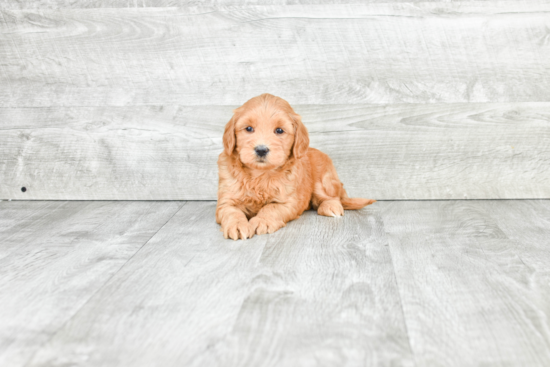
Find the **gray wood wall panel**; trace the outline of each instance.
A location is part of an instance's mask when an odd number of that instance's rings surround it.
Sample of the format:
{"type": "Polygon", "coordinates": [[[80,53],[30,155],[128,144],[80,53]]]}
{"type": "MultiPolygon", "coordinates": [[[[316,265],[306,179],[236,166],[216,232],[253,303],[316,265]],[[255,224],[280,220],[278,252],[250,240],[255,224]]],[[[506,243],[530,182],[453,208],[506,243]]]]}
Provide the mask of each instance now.
{"type": "Polygon", "coordinates": [[[274,234],[241,241],[224,240],[214,220],[215,203],[193,202],[187,204],[34,356],[27,366],[241,366],[300,366],[327,363],[336,366],[414,366],[390,255],[379,212],[375,207],[351,213],[343,220],[321,217],[311,211],[274,234]]]}
{"type": "Polygon", "coordinates": [[[91,298],[185,203],[174,202],[51,202],[46,204],[23,202],[0,202],[0,223],[8,222],[12,217],[12,225],[0,226],[0,365],[8,367],[25,365],[43,344],[47,342],[91,298]]]}
{"type": "Polygon", "coordinates": [[[306,0],[287,3],[278,0],[240,4],[231,1],[185,2],[163,0],[86,2],[40,1],[13,1],[0,8],[0,195],[0,199],[216,199],[216,157],[221,150],[221,131],[235,106],[260,93],[269,92],[287,99],[303,115],[311,133],[313,146],[331,154],[351,195],[386,199],[547,198],[549,173],[548,103],[550,99],[550,1],[377,2],[334,4],[306,0]]]}
{"type": "MultiPolygon", "coordinates": [[[[332,157],[341,178],[351,195],[380,199],[435,199],[550,198],[550,103],[462,103],[456,104],[330,105],[295,105],[309,130],[312,146],[321,149],[332,157]]],[[[139,106],[132,107],[0,108],[0,121],[11,127],[0,130],[0,198],[17,199],[156,199],[216,200],[217,188],[217,156],[222,150],[223,127],[232,115],[232,106],[139,106]]]]}
{"type": "Polygon", "coordinates": [[[550,235],[549,218],[550,201],[517,202],[441,201],[417,202],[379,202],[397,278],[411,345],[417,366],[550,366],[550,288],[548,239],[550,235]]]}
{"type": "MultiPolygon", "coordinates": [[[[254,5],[300,5],[355,4],[399,2],[406,3],[414,3],[437,2],[441,3],[462,2],[466,1],[446,0],[394,0],[390,1],[386,0],[203,0],[100,0],[9,0],[1,6],[6,9],[61,9],[68,8],[72,9],[107,8],[133,8],[156,7],[177,7],[210,6],[214,7],[254,5]]],[[[548,0],[530,0],[530,3],[548,3],[548,0]]],[[[495,0],[471,0],[474,1],[485,1],[495,3],[495,0]]]]}
{"type": "Polygon", "coordinates": [[[550,52],[548,30],[550,15],[550,3],[528,2],[468,2],[384,3],[333,5],[294,5],[125,9],[2,10],[0,18],[0,106],[118,106],[142,104],[225,105],[241,104],[250,97],[266,92],[284,97],[294,104],[432,102],[489,102],[550,101],[550,52]]]}

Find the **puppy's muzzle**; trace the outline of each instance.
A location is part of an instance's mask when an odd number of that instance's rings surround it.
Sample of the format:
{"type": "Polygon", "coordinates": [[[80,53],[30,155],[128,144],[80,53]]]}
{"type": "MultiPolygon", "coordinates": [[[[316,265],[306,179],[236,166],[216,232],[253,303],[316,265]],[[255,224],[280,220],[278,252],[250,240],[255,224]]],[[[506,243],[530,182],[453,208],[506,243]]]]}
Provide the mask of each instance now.
{"type": "Polygon", "coordinates": [[[269,150],[269,149],[267,146],[263,145],[259,145],[254,148],[255,152],[258,157],[263,158],[268,154],[269,150]]]}

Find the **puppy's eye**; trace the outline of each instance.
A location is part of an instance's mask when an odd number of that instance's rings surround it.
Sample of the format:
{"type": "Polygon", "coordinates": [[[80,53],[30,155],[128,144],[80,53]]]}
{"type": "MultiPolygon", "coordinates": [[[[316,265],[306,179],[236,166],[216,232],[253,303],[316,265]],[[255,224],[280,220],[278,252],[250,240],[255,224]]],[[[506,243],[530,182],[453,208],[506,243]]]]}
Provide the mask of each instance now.
{"type": "Polygon", "coordinates": [[[278,128],[275,130],[276,134],[280,134],[284,133],[284,130],[280,128],[278,128]]]}
{"type": "Polygon", "coordinates": [[[248,132],[253,132],[254,130],[251,126],[247,126],[245,130],[248,132]]]}

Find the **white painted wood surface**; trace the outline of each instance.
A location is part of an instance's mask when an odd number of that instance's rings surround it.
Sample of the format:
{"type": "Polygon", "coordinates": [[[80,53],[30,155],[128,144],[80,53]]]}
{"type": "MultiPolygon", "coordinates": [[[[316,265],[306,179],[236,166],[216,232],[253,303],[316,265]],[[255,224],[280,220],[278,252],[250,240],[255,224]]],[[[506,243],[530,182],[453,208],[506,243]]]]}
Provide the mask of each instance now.
{"type": "Polygon", "coordinates": [[[175,202],[0,202],[0,367],[24,366],[44,343],[48,340],[87,303],[90,298],[167,222],[184,203],[175,202]]]}
{"type": "Polygon", "coordinates": [[[283,97],[293,104],[362,103],[491,102],[550,101],[550,52],[548,30],[550,2],[498,1],[465,1],[461,2],[439,2],[297,5],[221,6],[167,8],[119,8],[11,10],[3,9],[0,18],[0,107],[73,106],[127,106],[144,104],[225,105],[241,104],[251,97],[267,92],[283,97]]]}
{"type": "Polygon", "coordinates": [[[337,219],[321,217],[310,211],[273,235],[258,236],[244,242],[225,240],[214,220],[215,202],[138,202],[0,202],[0,241],[0,365],[9,367],[108,366],[333,366],[546,366],[550,365],[550,200],[533,200],[475,201],[418,201],[380,202],[337,219]]]}
{"type": "MultiPolygon", "coordinates": [[[[296,105],[295,110],[301,114],[310,134],[311,145],[330,155],[350,195],[386,200],[403,199],[550,198],[550,103],[463,103],[457,104],[327,105],[296,105]]],[[[217,198],[217,156],[221,152],[223,128],[232,115],[232,106],[140,106],[134,107],[0,108],[0,120],[11,128],[0,130],[0,198],[27,199],[57,199],[162,200],[175,199],[212,200],[217,198]]]]}

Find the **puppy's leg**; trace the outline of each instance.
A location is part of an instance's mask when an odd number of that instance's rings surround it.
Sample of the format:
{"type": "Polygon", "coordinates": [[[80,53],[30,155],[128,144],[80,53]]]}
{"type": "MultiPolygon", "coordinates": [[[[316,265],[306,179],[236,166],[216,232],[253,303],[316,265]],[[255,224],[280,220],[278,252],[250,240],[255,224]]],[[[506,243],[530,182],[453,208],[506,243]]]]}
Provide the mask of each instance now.
{"type": "Polygon", "coordinates": [[[285,226],[288,221],[298,218],[299,216],[294,205],[290,204],[277,204],[274,203],[265,205],[256,216],[250,219],[250,225],[254,232],[259,235],[268,233],[272,233],[285,226]]]}
{"type": "Polygon", "coordinates": [[[314,188],[312,198],[312,202],[317,209],[318,214],[320,215],[332,217],[339,217],[344,215],[344,208],[340,200],[340,189],[342,185],[338,178],[336,171],[331,161],[327,159],[319,176],[317,177],[318,181],[314,183],[314,188]]]}
{"type": "Polygon", "coordinates": [[[327,156],[322,167],[318,172],[317,180],[314,184],[314,189],[312,197],[313,206],[317,208],[318,215],[337,217],[344,215],[344,209],[359,209],[376,201],[369,199],[353,198],[349,198],[338,177],[336,170],[331,161],[327,156]]]}
{"type": "Polygon", "coordinates": [[[254,229],[252,229],[248,220],[243,211],[236,207],[228,205],[218,206],[216,213],[216,218],[218,223],[221,224],[223,233],[226,239],[230,238],[234,240],[251,238],[254,234],[254,229]]]}

